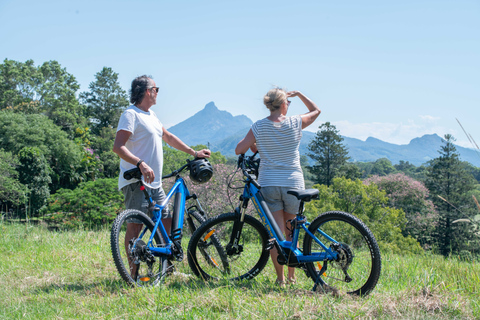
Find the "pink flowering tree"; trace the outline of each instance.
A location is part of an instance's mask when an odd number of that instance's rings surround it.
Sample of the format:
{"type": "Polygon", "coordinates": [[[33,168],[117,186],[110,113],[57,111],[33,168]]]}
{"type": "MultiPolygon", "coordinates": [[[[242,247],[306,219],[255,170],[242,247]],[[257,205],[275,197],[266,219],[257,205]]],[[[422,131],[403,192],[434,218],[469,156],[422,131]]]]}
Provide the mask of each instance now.
{"type": "Polygon", "coordinates": [[[385,192],[388,199],[388,206],[401,209],[405,212],[406,222],[401,231],[405,236],[410,235],[419,241],[424,248],[428,248],[432,241],[432,236],[438,219],[438,215],[432,202],[428,199],[429,191],[423,183],[409,177],[402,173],[398,173],[385,176],[374,176],[365,180],[364,183],[367,185],[373,184],[377,185],[379,189],[385,192]]]}
{"type": "MultiPolygon", "coordinates": [[[[222,213],[233,212],[235,208],[239,205],[239,197],[243,191],[242,174],[236,171],[236,167],[232,165],[228,165],[220,163],[212,165],[214,172],[213,176],[208,182],[201,184],[197,184],[191,181],[186,170],[183,176],[191,193],[196,193],[201,204],[206,213],[208,218],[215,216],[222,213]]],[[[168,179],[168,181],[164,181],[164,189],[167,193],[174,181],[173,179],[168,179]]],[[[253,211],[253,205],[249,204],[247,211],[250,215],[253,211]]]]}

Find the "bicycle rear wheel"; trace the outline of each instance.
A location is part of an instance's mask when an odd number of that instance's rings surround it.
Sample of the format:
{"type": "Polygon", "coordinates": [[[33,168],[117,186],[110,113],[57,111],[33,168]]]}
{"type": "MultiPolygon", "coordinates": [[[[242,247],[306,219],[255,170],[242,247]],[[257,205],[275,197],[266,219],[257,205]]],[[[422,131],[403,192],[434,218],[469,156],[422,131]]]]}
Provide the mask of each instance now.
{"type": "Polygon", "coordinates": [[[248,215],[245,215],[244,222],[238,247],[234,248],[232,245],[233,238],[232,231],[235,223],[239,221],[240,215],[236,213],[226,213],[208,220],[197,229],[190,240],[188,248],[188,261],[191,268],[195,275],[205,280],[216,279],[227,279],[234,280],[251,279],[260,273],[267,263],[269,256],[269,252],[265,249],[268,241],[268,234],[264,227],[259,221],[248,215]]]}
{"type": "MultiPolygon", "coordinates": [[[[362,221],[349,213],[335,211],[331,212],[327,212],[319,216],[311,223],[309,230],[327,247],[334,249],[338,253],[338,257],[336,261],[322,261],[306,264],[308,274],[315,282],[319,276],[327,285],[325,288],[319,285],[318,290],[326,289],[356,295],[367,295],[373,290],[377,283],[380,275],[381,267],[381,258],[379,249],[375,238],[372,233],[362,221]],[[335,242],[330,241],[321,234],[319,229],[335,240],[335,242]]],[[[304,254],[308,255],[326,251],[306,233],[303,246],[304,254]]]]}
{"type": "MultiPolygon", "coordinates": [[[[144,213],[140,211],[132,209],[128,209],[119,214],[113,224],[111,232],[111,250],[116,267],[123,280],[133,286],[150,286],[159,284],[163,281],[167,273],[167,258],[165,255],[153,256],[146,246],[153,231],[154,227],[153,221],[144,213]],[[127,227],[129,228],[127,233],[127,227]]],[[[154,236],[152,246],[157,247],[162,247],[165,243],[158,231],[154,236]]]]}
{"type": "Polygon", "coordinates": [[[189,210],[187,214],[187,218],[186,220],[191,234],[193,234],[198,227],[203,223],[206,221],[205,217],[202,215],[196,210],[189,210]]]}

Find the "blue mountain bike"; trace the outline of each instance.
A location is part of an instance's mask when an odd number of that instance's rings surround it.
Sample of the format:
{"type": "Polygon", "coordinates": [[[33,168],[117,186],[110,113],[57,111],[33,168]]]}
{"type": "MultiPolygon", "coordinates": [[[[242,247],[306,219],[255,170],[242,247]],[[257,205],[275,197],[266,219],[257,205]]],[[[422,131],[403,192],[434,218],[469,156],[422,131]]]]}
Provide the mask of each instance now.
{"type": "MultiPolygon", "coordinates": [[[[166,276],[174,271],[173,261],[183,261],[183,251],[181,243],[185,218],[192,234],[205,220],[205,213],[195,194],[190,194],[184,179],[179,174],[185,169],[189,169],[191,180],[201,183],[208,181],[213,173],[210,163],[205,159],[195,159],[170,174],[162,177],[162,179],[175,177],[175,182],[161,205],[154,202],[145,188],[141,179],[141,171],[136,168],[124,172],[124,178],[128,180],[136,178],[140,181],[140,187],[149,204],[148,209],[152,214],[152,218],[140,211],[132,209],[128,209],[120,213],[113,223],[111,231],[111,250],[116,267],[122,278],[128,283],[134,286],[145,286],[156,285],[162,282],[166,276]],[[173,216],[171,234],[168,235],[160,218],[162,210],[173,206],[173,216]],[[186,209],[186,201],[191,199],[195,200],[195,204],[186,209]]],[[[211,241],[219,250],[223,250],[214,236],[211,241]]],[[[204,251],[204,259],[208,260],[215,265],[216,261],[208,257],[208,253],[204,251]]],[[[224,256],[223,252],[217,252],[216,255],[224,256]]]]}
{"type": "Polygon", "coordinates": [[[298,190],[287,191],[302,201],[295,219],[290,220],[292,241],[286,241],[267,206],[261,193],[261,187],[256,181],[259,162],[255,155],[248,157],[240,155],[237,163],[244,176],[244,186],[239,205],[234,212],[222,214],[208,220],[193,233],[188,248],[188,262],[193,272],[199,277],[205,280],[214,279],[228,279],[237,280],[253,278],[263,270],[269,258],[269,250],[275,246],[279,253],[278,260],[280,264],[303,269],[314,282],[313,291],[325,290],[356,295],[366,295],[374,289],[380,276],[381,262],[379,247],[373,234],[363,222],[351,214],[339,211],[325,212],[309,223],[303,213],[304,203],[319,198],[318,189],[298,190]],[[250,200],[252,201],[261,221],[245,213],[250,200]],[[304,234],[303,245],[300,249],[299,242],[301,230],[304,234]],[[213,265],[208,261],[212,258],[222,263],[213,265]],[[220,241],[222,250],[217,249],[220,241]]]}

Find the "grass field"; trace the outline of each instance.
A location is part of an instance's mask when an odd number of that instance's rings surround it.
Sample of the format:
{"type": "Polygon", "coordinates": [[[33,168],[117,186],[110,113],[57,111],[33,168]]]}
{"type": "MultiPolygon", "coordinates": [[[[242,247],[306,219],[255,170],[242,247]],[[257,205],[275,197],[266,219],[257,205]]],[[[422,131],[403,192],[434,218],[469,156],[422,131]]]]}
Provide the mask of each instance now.
{"type": "MultiPolygon", "coordinates": [[[[270,261],[263,273],[253,280],[239,283],[227,282],[215,282],[205,283],[193,277],[171,276],[162,287],[148,288],[131,288],[125,285],[116,272],[110,250],[108,229],[97,231],[52,232],[43,227],[21,224],[0,223],[0,319],[202,319],[427,319],[480,319],[480,264],[476,262],[464,262],[432,255],[414,256],[382,255],[383,268],[380,280],[372,294],[365,298],[345,296],[336,297],[311,292],[312,282],[299,271],[297,285],[281,289],[274,285],[275,275],[270,261]]],[[[191,273],[185,260],[178,268],[180,272],[191,273]]]]}

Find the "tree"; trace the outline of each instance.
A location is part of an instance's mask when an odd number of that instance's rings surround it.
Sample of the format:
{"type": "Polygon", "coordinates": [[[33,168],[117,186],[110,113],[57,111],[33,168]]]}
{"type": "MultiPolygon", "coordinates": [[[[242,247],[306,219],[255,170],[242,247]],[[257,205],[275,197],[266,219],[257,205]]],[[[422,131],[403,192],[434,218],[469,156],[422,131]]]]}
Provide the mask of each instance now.
{"type": "Polygon", "coordinates": [[[38,99],[38,89],[42,81],[42,75],[34,65],[34,60],[28,60],[24,63],[6,59],[0,65],[0,110],[8,108],[12,108],[23,103],[28,103],[38,99]]]}
{"type": "Polygon", "coordinates": [[[51,183],[51,179],[49,175],[51,170],[41,150],[37,147],[23,147],[19,153],[19,157],[20,165],[18,166],[19,176],[19,181],[26,186],[27,186],[28,190],[29,206],[33,213],[33,214],[37,214],[40,209],[45,205],[50,194],[49,185],[51,183]]]}
{"type": "Polygon", "coordinates": [[[82,115],[83,113],[83,107],[79,103],[76,97],[76,93],[80,87],[73,75],[68,73],[65,68],[61,68],[60,64],[56,61],[51,61],[43,63],[39,68],[39,71],[42,75],[42,82],[38,90],[42,112],[56,124],[69,134],[70,138],[74,136],[75,129],[79,126],[83,126],[85,120],[82,115]]]}
{"type": "Polygon", "coordinates": [[[0,65],[0,109],[10,109],[16,112],[33,114],[31,113],[37,113],[44,114],[65,131],[73,138],[76,126],[82,126],[85,121],[83,117],[82,105],[80,105],[76,97],[79,86],[74,76],[70,74],[56,61],[45,62],[40,67],[35,67],[33,60],[28,60],[24,63],[5,59],[3,64],[0,65]]]}
{"type": "MultiPolygon", "coordinates": [[[[459,159],[459,156],[453,143],[456,139],[448,133],[445,137],[444,144],[439,151],[440,156],[432,160],[428,163],[425,184],[432,194],[432,200],[438,210],[439,216],[438,226],[436,231],[438,247],[441,254],[446,256],[452,253],[459,253],[463,250],[468,250],[469,244],[472,239],[473,234],[469,228],[461,224],[453,224],[452,222],[461,218],[465,218],[465,215],[473,217],[472,202],[468,196],[469,192],[474,189],[475,181],[471,173],[467,172],[459,159]]],[[[478,250],[478,248],[469,248],[473,250],[478,250]]]]}
{"type": "Polygon", "coordinates": [[[67,133],[63,131],[44,115],[36,114],[30,114],[28,115],[6,111],[0,111],[0,147],[9,152],[16,153],[24,147],[35,147],[39,148],[45,157],[51,169],[50,176],[52,180],[51,189],[52,193],[61,188],[74,188],[82,179],[82,173],[81,169],[84,150],[83,147],[78,145],[68,137],[67,133]]]}
{"type": "Polygon", "coordinates": [[[339,168],[338,176],[341,176],[351,180],[355,180],[361,178],[362,174],[359,167],[356,164],[352,163],[346,163],[339,168]]]}
{"type": "Polygon", "coordinates": [[[118,177],[119,169],[120,159],[117,154],[112,151],[113,145],[115,139],[116,131],[114,128],[104,127],[100,129],[99,134],[92,137],[92,148],[99,157],[100,167],[101,165],[100,174],[105,178],[111,178],[118,177]]]}
{"type": "Polygon", "coordinates": [[[8,152],[0,148],[0,206],[1,204],[0,210],[3,211],[8,212],[10,208],[18,208],[25,203],[26,199],[27,188],[18,181],[18,172],[16,169],[20,164],[17,157],[16,157],[10,152],[8,152]]]}
{"type": "Polygon", "coordinates": [[[86,106],[85,115],[90,119],[93,133],[95,134],[99,134],[102,128],[112,128],[117,126],[120,116],[123,111],[129,104],[128,98],[126,93],[121,87],[118,81],[118,74],[108,67],[105,67],[95,75],[95,81],[90,83],[88,92],[83,92],[79,95],[80,99],[86,106]]]}
{"type": "Polygon", "coordinates": [[[400,171],[408,175],[408,174],[416,169],[415,165],[412,164],[408,161],[400,160],[398,164],[394,165],[394,168],[398,171],[400,171]]]}
{"type": "Polygon", "coordinates": [[[308,146],[309,151],[308,156],[316,162],[315,165],[309,168],[310,172],[316,176],[316,181],[322,184],[331,185],[332,180],[336,175],[341,166],[345,165],[349,158],[347,148],[342,144],[343,138],[337,133],[339,132],[334,125],[331,125],[329,121],[319,126],[319,130],[308,146]]]}
{"type": "Polygon", "coordinates": [[[377,160],[373,163],[372,171],[371,169],[370,174],[374,175],[385,176],[394,173],[396,170],[394,166],[392,165],[391,161],[386,158],[381,158],[377,160]]]}
{"type": "Polygon", "coordinates": [[[429,191],[422,182],[413,179],[402,173],[398,173],[385,176],[375,176],[368,178],[363,182],[367,185],[373,183],[377,185],[380,190],[385,191],[388,198],[388,205],[393,208],[402,209],[405,213],[406,223],[402,228],[402,232],[404,236],[411,236],[417,240],[425,248],[430,248],[434,240],[433,235],[438,219],[438,215],[431,200],[428,199],[429,191]]]}
{"type": "Polygon", "coordinates": [[[477,181],[477,183],[480,183],[480,168],[474,166],[468,162],[464,161],[463,160],[462,164],[465,168],[465,170],[473,175],[473,176],[477,181]]]}

